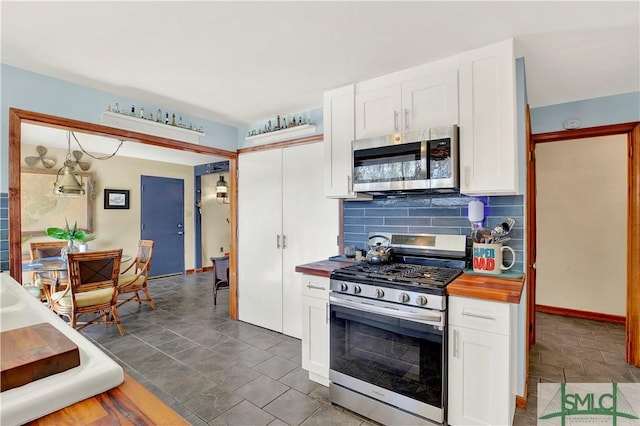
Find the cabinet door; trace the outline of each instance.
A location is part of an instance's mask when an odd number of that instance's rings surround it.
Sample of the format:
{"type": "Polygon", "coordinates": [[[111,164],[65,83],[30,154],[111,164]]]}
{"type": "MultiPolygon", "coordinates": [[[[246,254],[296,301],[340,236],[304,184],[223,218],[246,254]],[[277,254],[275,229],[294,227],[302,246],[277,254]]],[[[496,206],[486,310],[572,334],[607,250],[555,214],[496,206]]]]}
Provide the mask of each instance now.
{"type": "Polygon", "coordinates": [[[356,95],[355,100],[355,117],[356,139],[390,135],[401,131],[401,118],[400,114],[401,106],[401,88],[397,85],[393,85],[367,91],[356,95]]]}
{"type": "Polygon", "coordinates": [[[503,42],[468,52],[459,55],[460,89],[460,164],[461,193],[472,195],[501,195],[516,194],[518,189],[517,180],[516,88],[515,83],[515,62],[513,40],[503,42]]]}
{"type": "Polygon", "coordinates": [[[344,87],[324,92],[324,106],[323,110],[324,124],[324,170],[325,178],[324,189],[326,197],[343,198],[351,198],[355,196],[352,190],[352,153],[351,142],[355,137],[354,110],[355,94],[354,84],[344,87]]]}
{"type": "Polygon", "coordinates": [[[275,331],[282,332],[282,249],[278,247],[282,242],[282,149],[275,149],[248,153],[239,155],[238,164],[238,291],[239,319],[275,331]]]}
{"type": "Polygon", "coordinates": [[[322,381],[326,380],[325,386],[328,384],[329,368],[329,335],[328,312],[328,300],[305,296],[302,299],[302,368],[312,373],[310,376],[322,381]]]}
{"type": "Polygon", "coordinates": [[[402,113],[403,131],[413,131],[427,129],[431,127],[448,126],[458,123],[458,87],[457,70],[448,71],[419,78],[402,84],[402,113]]]}
{"type": "Polygon", "coordinates": [[[338,232],[338,201],[324,197],[322,173],[323,164],[319,160],[323,152],[323,143],[316,143],[294,146],[283,149],[282,183],[283,187],[283,202],[282,206],[284,243],[283,252],[283,333],[297,338],[301,337],[301,298],[302,284],[300,280],[300,274],[295,272],[295,266],[338,254],[337,238],[338,232]]]}
{"type": "Polygon", "coordinates": [[[511,391],[510,378],[509,337],[502,335],[462,327],[450,326],[449,331],[448,382],[448,421],[450,425],[507,425],[513,423],[509,413],[510,401],[514,396],[511,391]]]}

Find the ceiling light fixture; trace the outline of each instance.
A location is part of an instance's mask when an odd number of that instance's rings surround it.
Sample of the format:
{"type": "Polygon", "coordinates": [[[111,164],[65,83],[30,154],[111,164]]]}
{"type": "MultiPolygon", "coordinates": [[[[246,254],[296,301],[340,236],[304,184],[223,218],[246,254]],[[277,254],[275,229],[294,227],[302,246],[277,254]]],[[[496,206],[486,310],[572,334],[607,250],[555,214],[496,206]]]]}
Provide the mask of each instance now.
{"type": "Polygon", "coordinates": [[[70,142],[69,131],[68,133],[68,149],[64,165],[58,171],[56,175],[56,180],[54,184],[54,194],[55,194],[61,197],[80,197],[84,195],[86,191],[82,182],[78,180],[74,173],[75,169],[75,162],[73,161],[70,146],[70,142]],[[60,171],[64,171],[62,177],[60,177],[60,171]]]}
{"type": "Polygon", "coordinates": [[[224,175],[220,175],[220,179],[216,182],[216,202],[223,204],[229,204],[228,183],[224,180],[224,175]]]}
{"type": "Polygon", "coordinates": [[[99,160],[106,160],[115,156],[125,141],[120,139],[120,143],[113,153],[105,156],[97,157],[91,154],[84,149],[73,131],[67,131],[67,141],[68,149],[64,165],[58,171],[56,175],[56,180],[54,184],[54,194],[63,197],[81,197],[86,193],[81,175],[79,182],[75,174],[75,169],[77,165],[83,170],[88,170],[90,164],[80,161],[83,152],[92,158],[99,160]],[[82,152],[76,151],[72,153],[70,145],[72,135],[82,152]],[[63,173],[62,177],[60,177],[61,170],[63,173]]]}

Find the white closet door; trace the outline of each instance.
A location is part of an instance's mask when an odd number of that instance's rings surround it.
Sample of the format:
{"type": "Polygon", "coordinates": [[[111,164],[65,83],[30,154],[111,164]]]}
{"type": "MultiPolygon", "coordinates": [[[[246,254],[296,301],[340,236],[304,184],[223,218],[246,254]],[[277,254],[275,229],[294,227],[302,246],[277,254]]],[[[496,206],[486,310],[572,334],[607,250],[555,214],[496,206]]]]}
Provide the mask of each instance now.
{"type": "Polygon", "coordinates": [[[302,281],[301,274],[295,272],[295,266],[327,258],[337,254],[338,214],[338,200],[325,198],[323,184],[323,144],[316,143],[283,148],[283,233],[286,238],[286,246],[283,250],[283,333],[297,338],[301,338],[301,291],[302,281]]]}
{"type": "Polygon", "coordinates": [[[282,249],[277,246],[282,244],[282,157],[280,148],[243,154],[239,155],[238,170],[238,288],[239,319],[269,329],[282,332],[282,249]]]}

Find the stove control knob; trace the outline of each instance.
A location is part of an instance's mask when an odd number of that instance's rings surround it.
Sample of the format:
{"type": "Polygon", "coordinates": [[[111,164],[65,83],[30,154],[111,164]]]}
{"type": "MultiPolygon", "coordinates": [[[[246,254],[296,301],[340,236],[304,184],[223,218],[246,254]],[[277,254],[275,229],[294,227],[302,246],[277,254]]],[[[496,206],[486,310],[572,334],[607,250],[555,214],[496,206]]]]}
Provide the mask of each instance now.
{"type": "Polygon", "coordinates": [[[427,297],[422,295],[417,297],[417,301],[418,305],[422,305],[423,306],[427,304],[427,297]]]}
{"type": "Polygon", "coordinates": [[[346,292],[347,290],[348,292],[348,284],[343,282],[343,283],[340,284],[340,291],[346,292]]]}
{"type": "Polygon", "coordinates": [[[353,293],[356,294],[362,293],[361,292],[361,287],[357,285],[355,285],[353,289],[353,293]]]}
{"type": "Polygon", "coordinates": [[[410,296],[406,293],[400,293],[399,297],[399,301],[403,303],[405,303],[409,302],[410,298],[410,296]]]}
{"type": "Polygon", "coordinates": [[[382,289],[378,288],[375,290],[375,294],[376,298],[380,298],[384,297],[384,291],[382,289]]]}

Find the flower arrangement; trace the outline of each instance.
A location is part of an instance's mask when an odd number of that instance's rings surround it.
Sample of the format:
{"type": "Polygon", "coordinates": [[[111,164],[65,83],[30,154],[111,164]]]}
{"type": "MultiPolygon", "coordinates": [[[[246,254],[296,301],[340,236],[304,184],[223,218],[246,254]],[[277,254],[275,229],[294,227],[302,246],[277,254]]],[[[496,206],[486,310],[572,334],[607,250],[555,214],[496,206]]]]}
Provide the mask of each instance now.
{"type": "Polygon", "coordinates": [[[61,228],[51,227],[46,229],[46,235],[57,239],[71,241],[69,242],[77,241],[83,243],[93,240],[96,238],[94,235],[86,233],[85,231],[78,229],[77,220],[71,229],[68,222],[65,218],[65,229],[61,228]]]}

